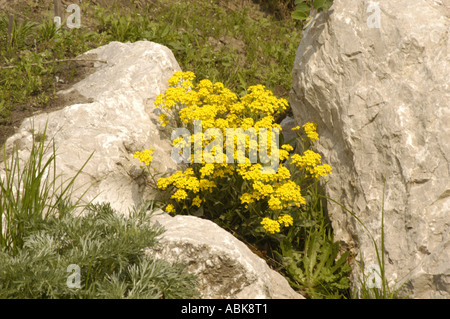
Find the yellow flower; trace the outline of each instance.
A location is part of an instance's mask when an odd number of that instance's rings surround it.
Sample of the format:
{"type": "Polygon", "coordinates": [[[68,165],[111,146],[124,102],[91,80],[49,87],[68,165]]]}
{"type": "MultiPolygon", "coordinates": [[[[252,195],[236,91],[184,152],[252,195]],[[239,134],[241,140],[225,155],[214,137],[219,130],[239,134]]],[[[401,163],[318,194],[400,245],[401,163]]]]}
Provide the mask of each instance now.
{"type": "Polygon", "coordinates": [[[307,135],[310,139],[313,142],[319,139],[319,135],[318,134],[316,131],[317,127],[317,124],[313,122],[309,122],[305,124],[304,123],[303,127],[307,135]]]}
{"type": "Polygon", "coordinates": [[[195,78],[195,74],[194,73],[189,71],[188,72],[176,71],[169,80],[169,86],[176,86],[180,84],[182,84],[183,81],[191,81],[195,78]]]}
{"type": "Polygon", "coordinates": [[[185,190],[179,189],[171,196],[171,199],[174,199],[179,202],[187,198],[188,195],[185,190]]]}
{"type": "Polygon", "coordinates": [[[330,165],[327,164],[319,165],[321,161],[321,155],[311,150],[306,150],[302,156],[295,154],[291,157],[292,161],[296,166],[300,168],[304,168],[311,176],[317,179],[320,179],[320,177],[324,177],[331,173],[332,169],[330,165]]]}
{"type": "Polygon", "coordinates": [[[320,154],[314,152],[314,151],[310,150],[306,150],[303,156],[297,155],[299,154],[295,154],[291,157],[293,162],[297,167],[302,168],[306,168],[312,175],[314,171],[314,167],[318,165],[321,161],[321,157],[320,154]]]}
{"type": "Polygon", "coordinates": [[[193,200],[192,205],[194,205],[198,207],[200,207],[202,202],[202,201],[199,196],[196,196],[193,200]]]}
{"type": "Polygon", "coordinates": [[[282,208],[277,201],[277,205],[273,204],[270,208],[273,210],[285,208],[289,206],[296,206],[300,208],[301,204],[305,205],[307,200],[301,195],[301,191],[300,186],[293,181],[289,180],[282,183],[278,183],[276,188],[272,196],[279,199],[283,204],[282,208]]]}
{"type": "Polygon", "coordinates": [[[279,224],[284,226],[285,227],[293,226],[293,218],[289,215],[278,216],[278,222],[279,224]]]}
{"type": "Polygon", "coordinates": [[[169,179],[170,178],[159,178],[157,182],[157,187],[163,190],[166,190],[167,188],[171,183],[169,179]]]}
{"type": "Polygon", "coordinates": [[[255,181],[253,184],[253,187],[255,191],[259,193],[259,196],[263,197],[262,198],[270,196],[273,192],[274,191],[272,186],[269,184],[265,184],[259,181],[255,181]]]}
{"type": "Polygon", "coordinates": [[[161,126],[165,127],[166,125],[167,127],[168,121],[169,123],[168,118],[166,114],[160,114],[158,120],[159,118],[160,123],[161,121],[161,126]]]}
{"type": "Polygon", "coordinates": [[[200,183],[199,186],[201,191],[208,190],[209,190],[211,193],[213,188],[217,187],[214,181],[212,181],[205,179],[200,179],[200,183]]]}
{"type": "Polygon", "coordinates": [[[244,118],[241,123],[241,126],[243,130],[246,130],[254,125],[254,120],[250,117],[248,118],[244,118]]]}
{"type": "Polygon", "coordinates": [[[178,189],[183,189],[192,191],[194,193],[198,193],[200,189],[200,184],[198,179],[194,176],[189,176],[185,175],[173,181],[173,185],[178,189]]]}
{"type": "Polygon", "coordinates": [[[180,148],[180,152],[182,148],[186,147],[187,145],[187,143],[183,137],[179,137],[179,138],[174,139],[172,143],[173,143],[173,146],[175,146],[179,148],[180,148]]]}
{"type": "Polygon", "coordinates": [[[289,169],[282,165],[280,165],[276,174],[274,177],[274,180],[279,181],[281,181],[289,179],[291,177],[291,173],[290,173],[289,169]]]}
{"type": "Polygon", "coordinates": [[[266,231],[272,234],[277,233],[275,232],[280,232],[280,224],[276,221],[266,217],[261,221],[261,223],[266,231]]]}
{"type": "Polygon", "coordinates": [[[285,150],[280,149],[279,152],[278,157],[279,155],[279,160],[281,161],[285,160],[289,158],[289,152],[285,150]]]}
{"type": "Polygon", "coordinates": [[[152,156],[155,149],[148,149],[150,150],[145,150],[141,152],[138,151],[134,153],[133,158],[138,158],[140,162],[146,164],[144,165],[149,166],[151,163],[153,159],[153,156],[152,156]]]}
{"type": "Polygon", "coordinates": [[[242,204],[249,203],[253,203],[254,201],[253,197],[252,199],[252,194],[248,193],[245,193],[241,195],[240,199],[242,204]]]}
{"type": "Polygon", "coordinates": [[[200,169],[201,177],[202,178],[206,176],[210,176],[214,171],[214,164],[212,163],[207,163],[200,169]]]}
{"type": "Polygon", "coordinates": [[[316,166],[314,169],[314,174],[313,174],[316,179],[320,179],[320,177],[324,177],[331,173],[332,169],[330,165],[326,164],[324,164],[322,165],[316,166]]]}
{"type": "Polygon", "coordinates": [[[171,204],[168,204],[165,209],[165,211],[170,213],[171,212],[176,212],[176,211],[175,207],[171,204]]]}
{"type": "Polygon", "coordinates": [[[279,210],[283,209],[283,207],[282,203],[280,199],[272,195],[269,200],[268,203],[270,209],[273,210],[279,210]]]}

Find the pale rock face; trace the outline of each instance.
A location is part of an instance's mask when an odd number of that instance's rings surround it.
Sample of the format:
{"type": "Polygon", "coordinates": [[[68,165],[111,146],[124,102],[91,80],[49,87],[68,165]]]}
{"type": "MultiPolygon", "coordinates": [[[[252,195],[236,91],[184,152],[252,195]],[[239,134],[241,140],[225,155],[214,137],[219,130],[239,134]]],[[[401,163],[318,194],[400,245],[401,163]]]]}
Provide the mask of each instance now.
{"type": "MultiPolygon", "coordinates": [[[[320,138],[316,148],[322,153],[324,161],[332,166],[333,170],[327,185],[327,195],[350,209],[363,221],[380,245],[380,230],[384,180],[386,181],[384,195],[386,263],[386,275],[391,282],[404,283],[403,294],[413,298],[450,298],[450,185],[449,170],[450,148],[450,71],[449,54],[450,6],[448,1],[405,0],[395,1],[386,0],[372,1],[335,0],[328,13],[317,14],[317,19],[304,35],[299,46],[293,71],[293,84],[290,99],[296,121],[301,125],[309,121],[317,122],[320,138]]],[[[329,202],[328,207],[336,238],[361,251],[357,258],[363,258],[367,266],[377,262],[371,240],[361,225],[338,205],[329,202]]]]}
{"type": "Polygon", "coordinates": [[[304,297],[293,290],[283,276],[269,267],[264,260],[256,255],[243,243],[211,221],[192,216],[179,216],[172,217],[159,211],[154,214],[153,221],[166,229],[161,238],[159,247],[148,251],[153,256],[172,262],[178,262],[188,265],[187,271],[197,275],[202,299],[304,299],[304,297]]]}
{"type": "MultiPolygon", "coordinates": [[[[54,138],[57,154],[56,162],[58,173],[63,173],[64,179],[74,176],[93,152],[93,156],[77,180],[74,188],[81,188],[74,192],[74,197],[79,196],[89,185],[93,184],[84,197],[85,201],[90,201],[97,195],[94,202],[110,202],[112,208],[126,214],[130,208],[143,200],[153,198],[155,194],[147,185],[138,160],[133,158],[134,152],[155,147],[154,164],[162,174],[176,168],[176,164],[171,158],[171,145],[170,136],[166,136],[158,129],[157,116],[154,112],[154,101],[157,95],[164,92],[168,86],[168,80],[175,71],[179,71],[180,67],[169,49],[153,42],[141,41],[133,43],[125,43],[113,42],[85,53],[91,55],[96,55],[97,59],[107,61],[107,64],[96,62],[96,71],[65,92],[58,94],[67,94],[76,90],[93,103],[75,104],[47,114],[41,114],[34,117],[35,131],[42,131],[48,120],[47,140],[54,138]]],[[[6,143],[7,152],[11,150],[13,145],[18,146],[21,158],[26,159],[31,147],[31,120],[25,120],[16,134],[9,138],[6,143]]]]}

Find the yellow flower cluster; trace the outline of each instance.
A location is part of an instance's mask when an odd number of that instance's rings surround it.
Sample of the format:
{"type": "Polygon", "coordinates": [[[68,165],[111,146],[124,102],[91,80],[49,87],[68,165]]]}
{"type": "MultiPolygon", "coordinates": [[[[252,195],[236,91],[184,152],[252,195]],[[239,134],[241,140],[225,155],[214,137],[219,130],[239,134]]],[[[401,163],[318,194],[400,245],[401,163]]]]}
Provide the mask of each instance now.
{"type": "Polygon", "coordinates": [[[169,204],[168,204],[165,209],[167,213],[168,211],[169,213],[172,212],[172,213],[176,212],[176,210],[174,206],[175,205],[169,204]]]}
{"type": "Polygon", "coordinates": [[[289,226],[293,226],[293,220],[292,216],[286,214],[278,217],[278,220],[273,220],[267,217],[263,218],[262,222],[261,220],[261,225],[263,226],[266,231],[272,234],[280,232],[281,230],[280,226],[289,227],[289,226]]]}
{"type": "Polygon", "coordinates": [[[240,198],[242,204],[248,204],[253,203],[262,199],[267,199],[270,210],[279,210],[284,209],[290,206],[295,206],[299,207],[307,202],[301,194],[301,189],[294,181],[289,180],[290,176],[289,170],[283,166],[280,166],[277,173],[271,174],[262,174],[260,164],[254,164],[249,170],[242,172],[241,178],[254,181],[252,182],[253,193],[244,193],[240,198]]]}
{"type": "Polygon", "coordinates": [[[160,124],[164,127],[167,126],[168,122],[169,124],[168,118],[166,114],[160,114],[158,119],[160,119],[158,120],[162,123],[160,124]]]}
{"type": "Polygon", "coordinates": [[[153,153],[155,149],[148,149],[150,150],[145,150],[141,152],[138,151],[134,153],[133,158],[138,158],[141,163],[143,163],[147,166],[149,166],[153,160],[153,153]]]}
{"type": "Polygon", "coordinates": [[[317,124],[313,122],[309,122],[303,125],[305,132],[312,142],[313,142],[319,139],[319,136],[316,130],[317,130],[317,124]]]}
{"type": "Polygon", "coordinates": [[[313,177],[317,179],[320,179],[320,177],[325,177],[329,175],[332,171],[332,170],[331,166],[327,164],[322,164],[324,165],[319,165],[315,167],[313,177]]]}
{"type": "Polygon", "coordinates": [[[301,168],[305,168],[308,170],[310,170],[316,166],[321,162],[321,155],[311,150],[306,150],[302,156],[298,154],[296,154],[292,155],[292,162],[301,168]]]}
{"type": "Polygon", "coordinates": [[[293,226],[293,218],[289,215],[282,215],[284,216],[279,216],[278,221],[281,224],[285,227],[293,226]]]}
{"type": "Polygon", "coordinates": [[[272,234],[280,232],[280,223],[267,217],[265,217],[261,222],[261,223],[266,231],[272,234]]]}
{"type": "Polygon", "coordinates": [[[303,155],[295,154],[291,156],[292,163],[293,163],[299,168],[305,169],[311,176],[317,179],[320,179],[320,177],[325,177],[332,172],[331,166],[327,164],[319,165],[321,161],[321,155],[311,150],[306,150],[303,155]]]}
{"type": "MultiPolygon", "coordinates": [[[[171,198],[180,203],[185,203],[189,196],[189,194],[200,194],[202,192],[211,192],[216,186],[214,181],[202,178],[197,178],[192,168],[187,168],[184,172],[179,170],[169,177],[165,178],[159,178],[157,182],[157,187],[164,190],[171,186],[175,187],[176,191],[172,194],[171,198]]],[[[192,199],[192,205],[195,205],[199,207],[202,202],[203,201],[199,195],[192,199]]],[[[176,210],[172,204],[168,204],[173,206],[166,207],[166,211],[174,212],[176,210]]]]}
{"type": "Polygon", "coordinates": [[[193,72],[184,72],[178,71],[173,73],[173,74],[169,80],[169,86],[176,87],[177,85],[189,87],[192,87],[192,80],[194,80],[196,76],[193,72]]]}
{"type": "Polygon", "coordinates": [[[193,199],[193,203],[192,204],[198,207],[200,207],[202,202],[202,200],[198,195],[193,199]]]}
{"type": "MultiPolygon", "coordinates": [[[[306,134],[311,141],[312,142],[313,142],[319,139],[319,136],[317,132],[317,124],[313,122],[308,122],[302,126],[306,134]]],[[[301,129],[299,125],[295,127],[290,130],[297,131],[301,129]]]]}
{"type": "MultiPolygon", "coordinates": [[[[178,119],[178,125],[182,124],[190,128],[196,120],[201,122],[203,131],[209,128],[217,128],[223,131],[223,140],[225,140],[225,128],[240,128],[244,130],[254,128],[259,138],[259,128],[277,128],[281,130],[280,124],[275,123],[274,115],[284,112],[288,105],[287,100],[275,97],[271,91],[267,90],[261,85],[252,86],[248,88],[249,93],[240,99],[220,82],[213,84],[209,79],[201,80],[195,87],[191,81],[196,77],[192,72],[175,72],[169,81],[169,87],[164,94],[158,95],[155,101],[155,106],[161,109],[163,113],[159,115],[159,120],[162,126],[168,125],[168,114],[172,114],[173,118],[178,119]]],[[[270,149],[272,141],[270,134],[267,134],[267,142],[270,156],[270,149]]],[[[203,148],[212,141],[203,138],[203,148]]]]}
{"type": "Polygon", "coordinates": [[[261,85],[256,85],[248,88],[249,94],[245,95],[241,100],[249,109],[251,113],[259,113],[264,114],[269,117],[280,112],[280,110],[285,110],[288,105],[287,101],[284,99],[279,99],[274,96],[272,92],[265,90],[265,86],[261,85]]]}
{"type": "Polygon", "coordinates": [[[203,177],[212,175],[214,171],[214,164],[212,163],[206,163],[200,170],[201,175],[202,179],[203,177]]]}
{"type": "MultiPolygon", "coordinates": [[[[159,118],[162,126],[168,125],[169,119],[174,120],[176,125],[188,128],[191,132],[190,141],[180,137],[173,141],[173,145],[183,147],[187,143],[195,144],[196,140],[201,142],[202,150],[207,149],[208,145],[221,137],[224,144],[212,144],[211,155],[204,151],[195,154],[191,147],[191,166],[183,171],[178,171],[168,178],[158,178],[157,187],[163,190],[170,188],[173,192],[171,196],[173,203],[166,205],[167,212],[176,212],[176,207],[184,208],[195,206],[199,207],[208,199],[208,195],[224,183],[240,181],[242,192],[236,197],[246,209],[250,204],[263,202],[269,213],[277,215],[282,211],[307,204],[302,194],[300,186],[292,180],[291,172],[283,163],[290,157],[296,167],[306,171],[312,176],[319,178],[330,173],[332,168],[327,165],[319,165],[321,161],[320,155],[312,151],[307,151],[302,155],[290,155],[294,148],[287,144],[281,146],[278,152],[279,165],[277,171],[267,174],[262,171],[263,167],[262,163],[252,163],[250,159],[255,151],[265,148],[268,156],[272,159],[271,146],[276,142],[270,130],[275,128],[281,130],[281,126],[275,122],[275,116],[285,111],[288,105],[287,101],[276,97],[262,85],[248,87],[248,93],[240,98],[229,90],[221,83],[213,83],[209,80],[201,80],[196,86],[193,82],[195,75],[191,72],[175,72],[169,81],[169,87],[165,93],[158,96],[155,101],[155,106],[161,109],[162,113],[159,118]],[[226,130],[230,128],[235,128],[234,145],[234,160],[241,159],[237,162],[230,163],[226,155],[226,130]],[[205,136],[207,128],[218,128],[223,136],[205,136]],[[223,162],[212,161],[208,156],[213,156],[222,150],[223,162]],[[192,135],[195,121],[201,121],[202,131],[192,135]],[[251,130],[255,132],[257,142],[245,133],[251,130]],[[268,128],[267,136],[260,135],[259,128],[268,128]]],[[[292,226],[294,220],[286,213],[275,220],[265,217],[261,223],[269,233],[279,232],[282,227],[292,226]]],[[[302,126],[312,143],[318,139],[317,125],[311,122],[302,126]]],[[[292,130],[300,130],[299,126],[292,130]]]]}

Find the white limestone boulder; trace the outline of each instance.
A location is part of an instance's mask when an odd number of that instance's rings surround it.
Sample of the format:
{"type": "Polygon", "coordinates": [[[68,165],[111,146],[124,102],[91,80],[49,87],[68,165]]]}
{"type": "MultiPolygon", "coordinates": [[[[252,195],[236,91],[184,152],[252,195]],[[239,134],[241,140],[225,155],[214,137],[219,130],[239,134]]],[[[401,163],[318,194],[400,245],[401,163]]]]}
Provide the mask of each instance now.
{"type": "MultiPolygon", "coordinates": [[[[450,9],[448,1],[418,0],[376,1],[335,0],[328,13],[318,13],[317,19],[303,35],[293,69],[293,85],[289,99],[298,125],[311,121],[317,122],[320,138],[317,148],[323,156],[323,160],[334,168],[326,187],[327,195],[352,210],[363,221],[380,245],[380,232],[384,182],[386,180],[384,195],[386,263],[386,274],[391,284],[404,283],[402,295],[414,298],[450,298],[450,177],[449,173],[450,147],[450,58],[449,51],[450,9]]],[[[336,238],[348,244],[367,265],[376,264],[376,257],[371,240],[362,226],[338,205],[329,202],[328,208],[336,238]]]]}
{"type": "MultiPolygon", "coordinates": [[[[88,55],[108,63],[95,62],[96,71],[72,86],[69,90],[57,93],[62,95],[76,92],[93,102],[69,105],[60,110],[38,115],[33,118],[36,133],[41,132],[48,122],[47,140],[54,138],[57,154],[56,162],[58,173],[62,173],[65,179],[73,177],[93,152],[93,156],[76,181],[74,197],[81,195],[88,185],[93,185],[84,197],[84,201],[90,201],[98,194],[94,202],[109,202],[113,208],[125,215],[131,207],[139,204],[142,200],[154,198],[154,191],[147,185],[138,160],[133,158],[134,152],[155,147],[154,164],[162,174],[176,168],[176,164],[171,158],[172,145],[169,136],[165,136],[158,128],[157,115],[153,113],[155,96],[166,91],[168,79],[180,68],[172,53],[167,47],[148,41],[141,41],[133,43],[113,42],[85,53],[77,58],[82,59],[88,55]]],[[[31,127],[32,123],[31,118],[25,120],[15,135],[11,136],[5,144],[8,154],[14,145],[19,148],[20,157],[25,161],[30,151],[31,143],[31,127]]]]}
{"type": "Polygon", "coordinates": [[[154,256],[168,261],[186,264],[189,272],[196,274],[199,280],[199,288],[202,299],[306,299],[293,290],[287,281],[281,274],[270,268],[264,260],[255,254],[243,243],[211,221],[192,216],[186,216],[178,215],[173,217],[165,213],[161,214],[156,213],[153,217],[153,222],[163,226],[165,230],[160,240],[160,244],[156,249],[148,250],[154,256]]]}

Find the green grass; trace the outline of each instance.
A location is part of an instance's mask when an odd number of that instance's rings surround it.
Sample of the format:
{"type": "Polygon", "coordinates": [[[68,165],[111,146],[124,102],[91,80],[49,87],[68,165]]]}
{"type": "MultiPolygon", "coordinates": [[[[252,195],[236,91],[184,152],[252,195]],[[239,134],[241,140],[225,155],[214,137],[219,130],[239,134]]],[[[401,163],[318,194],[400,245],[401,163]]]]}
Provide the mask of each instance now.
{"type": "Polygon", "coordinates": [[[20,111],[24,106],[35,108],[45,108],[55,96],[55,76],[64,74],[67,80],[71,80],[70,74],[67,70],[67,64],[55,62],[55,60],[71,58],[88,50],[94,48],[96,44],[102,41],[101,35],[83,30],[72,30],[62,29],[58,31],[50,18],[39,23],[27,21],[17,18],[13,20],[11,35],[8,37],[8,19],[6,15],[0,15],[0,124],[10,117],[12,110],[20,111]]]}
{"type": "Polygon", "coordinates": [[[245,7],[233,10],[211,1],[157,1],[147,5],[138,12],[117,14],[105,9],[96,7],[96,16],[99,22],[99,31],[108,33],[109,39],[118,39],[122,41],[135,41],[144,38],[167,46],[172,50],[183,70],[192,70],[200,77],[222,82],[229,88],[243,94],[248,85],[263,84],[272,90],[277,89],[280,97],[287,97],[291,84],[291,70],[296,50],[302,33],[293,20],[279,20],[271,16],[265,16],[260,12],[254,12],[254,8],[245,7]]]}
{"type": "Polygon", "coordinates": [[[12,34],[8,36],[8,16],[0,13],[0,67],[0,105],[0,124],[10,116],[12,110],[18,110],[26,104],[36,108],[45,108],[55,97],[55,76],[67,75],[70,68],[69,62],[61,63],[49,63],[59,59],[72,58],[88,50],[108,43],[112,41],[132,42],[145,39],[168,46],[173,52],[183,70],[193,70],[200,77],[222,82],[232,90],[242,95],[249,85],[264,84],[278,96],[287,98],[291,83],[291,72],[296,50],[301,38],[301,29],[296,22],[291,19],[281,20],[271,15],[265,15],[257,10],[258,6],[231,8],[221,5],[216,1],[154,1],[143,6],[137,6],[131,10],[119,4],[104,8],[87,1],[81,5],[81,29],[69,29],[64,26],[58,31],[52,21],[50,12],[40,14],[45,18],[26,20],[22,17],[14,16],[12,34]]]}
{"type": "MultiPolygon", "coordinates": [[[[53,143],[46,143],[46,127],[43,132],[39,134],[32,133],[32,141],[33,145],[28,159],[22,166],[17,148],[13,153],[9,161],[4,152],[5,177],[0,179],[0,230],[0,246],[15,255],[22,249],[29,230],[38,227],[42,223],[46,221],[48,217],[54,215],[71,200],[74,182],[86,163],[80,169],[73,178],[63,181],[56,174],[56,152],[53,143]],[[48,159],[45,159],[46,154],[53,151],[48,159]]],[[[76,208],[82,197],[72,204],[72,209],[76,208]]]]}

